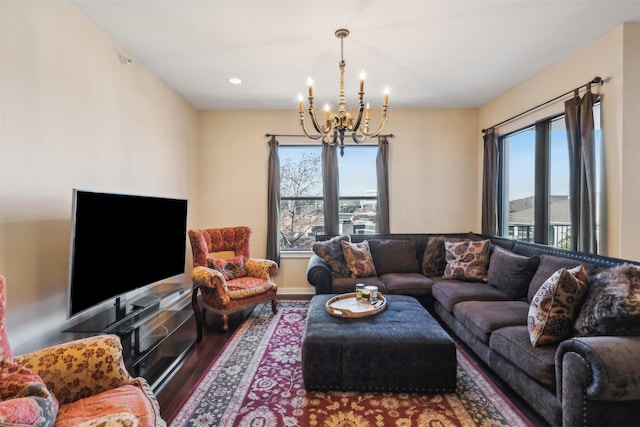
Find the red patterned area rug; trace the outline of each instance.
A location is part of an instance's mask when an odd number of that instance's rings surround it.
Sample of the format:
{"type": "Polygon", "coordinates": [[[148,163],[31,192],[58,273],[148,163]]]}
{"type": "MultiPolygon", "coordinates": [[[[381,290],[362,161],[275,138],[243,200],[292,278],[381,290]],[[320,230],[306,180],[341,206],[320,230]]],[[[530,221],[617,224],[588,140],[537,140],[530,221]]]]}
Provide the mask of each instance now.
{"type": "Polygon", "coordinates": [[[311,426],[342,427],[477,426],[532,426],[477,368],[464,352],[458,348],[458,373],[456,394],[424,395],[401,393],[307,392],[304,387],[301,370],[301,344],[309,301],[281,301],[277,315],[272,315],[269,303],[257,306],[251,315],[238,328],[231,339],[169,423],[170,427],[195,426],[311,426]]]}

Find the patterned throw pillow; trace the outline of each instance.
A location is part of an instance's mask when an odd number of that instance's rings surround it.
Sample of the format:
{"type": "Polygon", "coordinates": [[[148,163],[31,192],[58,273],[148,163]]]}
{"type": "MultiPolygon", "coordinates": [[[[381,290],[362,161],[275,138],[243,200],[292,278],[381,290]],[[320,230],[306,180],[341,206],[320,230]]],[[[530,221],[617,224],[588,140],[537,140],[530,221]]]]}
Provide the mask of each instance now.
{"type": "Polygon", "coordinates": [[[377,274],[375,268],[369,246],[366,240],[360,243],[351,243],[343,241],[342,244],[344,255],[349,269],[353,278],[374,276],[377,274]]]}
{"type": "Polygon", "coordinates": [[[5,360],[0,362],[0,424],[8,426],[51,426],[55,421],[59,405],[57,399],[47,388],[43,381],[39,376],[28,369],[15,363],[5,360]]]}
{"type": "Polygon", "coordinates": [[[616,336],[629,335],[640,336],[640,266],[626,264],[605,270],[591,277],[591,286],[587,297],[575,322],[575,329],[579,335],[584,336],[612,335],[616,336]]]}
{"type": "Polygon", "coordinates": [[[528,314],[528,325],[530,341],[535,346],[558,343],[572,335],[574,320],[587,292],[587,285],[588,279],[586,271],[582,264],[569,270],[562,268],[551,275],[538,290],[531,302],[528,314]]]}
{"type": "Polygon", "coordinates": [[[225,280],[232,280],[238,278],[247,276],[247,272],[245,266],[244,257],[240,256],[235,256],[232,260],[228,261],[222,259],[216,258],[208,258],[209,267],[218,271],[224,276],[225,280]]]}
{"type": "Polygon", "coordinates": [[[447,262],[443,276],[443,278],[470,281],[487,281],[487,271],[490,258],[490,239],[479,241],[470,241],[454,242],[449,240],[445,240],[445,258],[447,262]]]}
{"type": "Polygon", "coordinates": [[[340,235],[326,241],[318,241],[314,243],[312,248],[314,252],[324,260],[331,268],[333,278],[341,278],[350,277],[350,271],[347,266],[342,247],[341,242],[344,241],[350,242],[350,235],[340,235]]]}
{"type": "Polygon", "coordinates": [[[452,242],[466,241],[468,239],[458,238],[450,238],[443,236],[430,236],[428,239],[423,257],[422,266],[422,273],[426,276],[442,276],[444,272],[447,263],[445,255],[445,240],[452,242]]]}

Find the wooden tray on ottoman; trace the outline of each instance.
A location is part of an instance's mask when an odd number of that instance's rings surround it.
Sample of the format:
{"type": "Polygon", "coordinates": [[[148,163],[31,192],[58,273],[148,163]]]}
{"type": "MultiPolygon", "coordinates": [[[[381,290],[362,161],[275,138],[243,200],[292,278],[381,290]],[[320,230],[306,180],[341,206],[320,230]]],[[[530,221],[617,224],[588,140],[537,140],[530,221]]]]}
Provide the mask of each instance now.
{"type": "Polygon", "coordinates": [[[382,294],[378,293],[378,301],[374,304],[363,302],[359,302],[356,298],[356,292],[338,295],[329,299],[326,303],[326,310],[332,315],[337,317],[356,318],[374,315],[384,310],[387,304],[386,300],[382,294]]]}

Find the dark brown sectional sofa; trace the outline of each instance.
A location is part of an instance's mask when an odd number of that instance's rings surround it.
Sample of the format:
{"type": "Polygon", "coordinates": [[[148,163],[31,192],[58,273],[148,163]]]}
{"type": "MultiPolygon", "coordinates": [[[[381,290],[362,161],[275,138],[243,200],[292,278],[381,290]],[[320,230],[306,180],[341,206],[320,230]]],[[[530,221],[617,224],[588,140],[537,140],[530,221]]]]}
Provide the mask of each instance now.
{"type": "MultiPolygon", "coordinates": [[[[638,262],[560,249],[498,237],[469,233],[417,234],[349,235],[351,242],[368,242],[377,274],[369,277],[335,277],[333,271],[345,260],[333,259],[322,253],[329,262],[314,253],[308,263],[307,278],[318,294],[353,292],[356,283],[378,286],[382,293],[414,296],[437,317],[463,342],[552,426],[615,426],[637,425],[640,418],[640,325],[640,313],[626,313],[619,326],[614,322],[608,326],[617,332],[607,335],[582,336],[575,332],[558,343],[533,346],[527,323],[531,302],[540,287],[557,271],[584,265],[590,280],[606,277],[606,272],[624,265],[639,266],[638,262]],[[490,240],[491,252],[487,283],[474,281],[446,279],[430,270],[434,262],[444,262],[442,253],[433,250],[438,242],[460,240],[490,240]]],[[[332,236],[318,236],[318,241],[329,242],[332,236]]]]}

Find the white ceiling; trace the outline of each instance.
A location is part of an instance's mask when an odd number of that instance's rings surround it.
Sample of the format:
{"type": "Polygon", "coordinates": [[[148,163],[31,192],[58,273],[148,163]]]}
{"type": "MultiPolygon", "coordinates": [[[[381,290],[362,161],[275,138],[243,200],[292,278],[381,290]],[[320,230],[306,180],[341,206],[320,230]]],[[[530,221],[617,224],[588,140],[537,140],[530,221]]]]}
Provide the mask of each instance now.
{"type": "Polygon", "coordinates": [[[335,29],[346,28],[352,33],[344,40],[345,82],[348,108],[355,104],[360,71],[366,71],[365,96],[373,108],[380,106],[384,86],[390,87],[389,108],[472,108],[480,106],[601,36],[623,22],[640,20],[640,1],[582,0],[417,1],[347,0],[244,1],[198,0],[71,0],[117,42],[123,52],[134,60],[132,67],[142,63],[199,109],[297,109],[297,94],[306,94],[306,77],[313,77],[316,106],[330,102],[335,109],[338,96],[340,41],[334,36],[335,29]],[[244,84],[235,87],[226,81],[231,77],[240,77],[244,84]]]}

